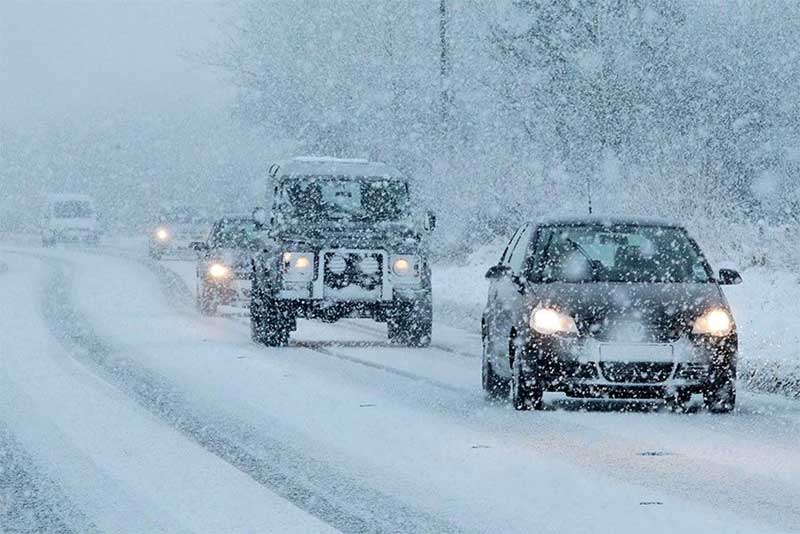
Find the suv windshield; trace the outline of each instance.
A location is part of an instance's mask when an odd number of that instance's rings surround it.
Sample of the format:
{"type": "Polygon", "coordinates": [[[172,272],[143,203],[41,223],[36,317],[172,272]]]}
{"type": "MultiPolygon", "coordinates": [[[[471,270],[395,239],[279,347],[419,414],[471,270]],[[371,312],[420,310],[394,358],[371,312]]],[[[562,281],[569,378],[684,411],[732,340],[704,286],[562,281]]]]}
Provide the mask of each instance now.
{"type": "Polygon", "coordinates": [[[257,226],[254,220],[246,219],[241,219],[239,220],[223,220],[217,226],[211,238],[211,246],[217,248],[249,248],[255,246],[258,238],[257,233],[257,226]]]}
{"type": "Polygon", "coordinates": [[[402,180],[366,178],[303,177],[295,179],[287,179],[282,182],[280,206],[291,219],[314,223],[333,221],[366,222],[379,222],[399,219],[408,208],[408,185],[402,180]]]}
{"type": "Polygon", "coordinates": [[[54,216],[57,218],[88,218],[93,216],[94,212],[90,202],[84,201],[61,201],[54,203],[53,208],[54,216]]]}
{"type": "Polygon", "coordinates": [[[534,270],[543,281],[581,282],[592,281],[623,282],[694,282],[701,283],[711,281],[710,269],[696,246],[689,238],[684,229],[675,227],[624,225],[618,226],[581,225],[577,226],[555,226],[542,228],[538,242],[542,244],[534,270]]]}

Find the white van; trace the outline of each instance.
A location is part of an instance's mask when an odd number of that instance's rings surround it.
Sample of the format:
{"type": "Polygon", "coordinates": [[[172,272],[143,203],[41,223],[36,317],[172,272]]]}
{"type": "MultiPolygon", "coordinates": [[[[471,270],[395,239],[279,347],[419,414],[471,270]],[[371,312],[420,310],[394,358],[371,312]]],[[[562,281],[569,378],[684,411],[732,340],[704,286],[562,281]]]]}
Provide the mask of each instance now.
{"type": "Polygon", "coordinates": [[[98,243],[98,232],[96,212],[93,199],[87,195],[69,194],[47,195],[44,208],[41,225],[41,238],[44,246],[51,246],[57,242],[72,241],[83,242],[94,244],[98,243]]]}

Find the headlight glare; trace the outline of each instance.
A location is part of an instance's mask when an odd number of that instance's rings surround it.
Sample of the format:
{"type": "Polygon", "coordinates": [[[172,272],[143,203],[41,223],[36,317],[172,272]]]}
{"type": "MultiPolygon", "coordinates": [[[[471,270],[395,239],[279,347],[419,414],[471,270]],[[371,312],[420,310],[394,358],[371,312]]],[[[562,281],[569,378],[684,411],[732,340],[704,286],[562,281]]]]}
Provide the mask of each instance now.
{"type": "Polygon", "coordinates": [[[228,267],[220,263],[212,263],[208,269],[208,273],[214,278],[222,278],[227,276],[230,272],[228,267]]]}
{"type": "Polygon", "coordinates": [[[412,256],[405,255],[401,256],[393,256],[391,259],[391,268],[394,275],[401,277],[419,276],[419,263],[416,257],[412,256]]]}
{"type": "Polygon", "coordinates": [[[163,228],[158,228],[155,233],[156,238],[161,241],[164,241],[168,239],[170,235],[167,229],[163,228]]]}
{"type": "Polygon", "coordinates": [[[692,331],[695,334],[704,334],[721,337],[730,333],[733,327],[733,321],[728,311],[722,308],[715,308],[708,311],[695,320],[692,331]]]}
{"type": "Polygon", "coordinates": [[[577,328],[573,318],[552,308],[542,307],[537,307],[531,314],[529,323],[532,329],[539,333],[546,335],[565,334],[578,334],[577,328]]]}
{"type": "Polygon", "coordinates": [[[284,252],[282,256],[282,271],[285,280],[298,282],[309,281],[313,278],[314,253],[297,252],[293,251],[291,252],[284,252]]]}

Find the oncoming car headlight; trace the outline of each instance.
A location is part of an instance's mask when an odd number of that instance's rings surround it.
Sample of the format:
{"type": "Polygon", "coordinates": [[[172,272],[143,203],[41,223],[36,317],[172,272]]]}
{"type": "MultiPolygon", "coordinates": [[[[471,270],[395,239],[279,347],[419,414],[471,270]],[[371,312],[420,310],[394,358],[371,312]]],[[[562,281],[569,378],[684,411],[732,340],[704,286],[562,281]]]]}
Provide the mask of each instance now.
{"type": "Polygon", "coordinates": [[[285,280],[294,281],[310,281],[313,277],[314,254],[302,252],[289,251],[282,253],[282,272],[285,280]]]}
{"type": "Polygon", "coordinates": [[[543,307],[539,306],[532,311],[529,323],[531,328],[537,332],[545,335],[564,334],[577,334],[578,332],[574,319],[568,315],[551,308],[543,307]]]}
{"type": "Polygon", "coordinates": [[[728,311],[722,308],[715,308],[706,312],[695,320],[692,331],[695,334],[703,334],[721,337],[730,333],[733,327],[733,321],[728,311]]]}
{"type": "Polygon", "coordinates": [[[230,273],[230,269],[226,266],[220,263],[212,263],[208,269],[208,274],[212,277],[217,279],[227,277],[230,273]]]}
{"type": "Polygon", "coordinates": [[[417,258],[409,255],[397,255],[391,257],[391,270],[394,275],[401,277],[419,276],[419,267],[417,258]]]}
{"type": "Polygon", "coordinates": [[[170,235],[169,231],[165,228],[161,227],[162,228],[158,228],[155,232],[155,237],[160,241],[165,241],[169,239],[170,235]]]}

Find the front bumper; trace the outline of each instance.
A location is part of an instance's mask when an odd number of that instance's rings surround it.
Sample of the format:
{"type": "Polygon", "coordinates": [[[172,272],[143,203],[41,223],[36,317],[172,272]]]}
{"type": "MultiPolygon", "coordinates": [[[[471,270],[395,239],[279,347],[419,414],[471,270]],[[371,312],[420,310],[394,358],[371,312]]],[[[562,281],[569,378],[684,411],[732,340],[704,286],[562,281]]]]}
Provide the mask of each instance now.
{"type": "Polygon", "coordinates": [[[718,376],[735,366],[737,347],[736,333],[720,338],[687,335],[669,343],[627,343],[598,341],[592,338],[565,338],[531,333],[525,341],[522,355],[527,368],[535,372],[538,378],[548,385],[548,391],[561,391],[579,396],[591,396],[600,395],[634,397],[657,397],[677,389],[700,392],[718,376]]]}

